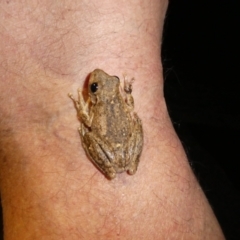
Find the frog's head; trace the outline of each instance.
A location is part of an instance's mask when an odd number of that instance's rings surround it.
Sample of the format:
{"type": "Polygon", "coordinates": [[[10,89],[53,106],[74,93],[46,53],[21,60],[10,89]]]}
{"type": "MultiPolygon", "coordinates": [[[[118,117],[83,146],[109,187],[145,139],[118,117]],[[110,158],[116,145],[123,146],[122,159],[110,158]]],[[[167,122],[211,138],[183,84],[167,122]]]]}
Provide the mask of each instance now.
{"type": "Polygon", "coordinates": [[[101,99],[105,97],[111,97],[115,96],[117,92],[119,92],[120,81],[118,77],[116,76],[111,76],[106,73],[102,70],[98,69],[95,69],[90,75],[88,86],[88,92],[92,102],[94,105],[97,101],[97,99],[101,99]]]}

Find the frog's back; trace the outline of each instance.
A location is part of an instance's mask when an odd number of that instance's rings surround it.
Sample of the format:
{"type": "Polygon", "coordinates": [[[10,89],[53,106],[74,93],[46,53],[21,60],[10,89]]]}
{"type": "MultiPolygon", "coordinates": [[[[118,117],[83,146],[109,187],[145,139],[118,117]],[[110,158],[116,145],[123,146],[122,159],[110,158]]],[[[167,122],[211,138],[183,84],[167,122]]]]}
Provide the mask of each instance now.
{"type": "Polygon", "coordinates": [[[92,131],[97,132],[102,136],[104,136],[109,142],[116,143],[122,143],[127,142],[131,133],[131,117],[129,112],[124,101],[120,95],[111,99],[105,99],[105,101],[97,103],[94,107],[94,115],[92,125],[92,131]]]}

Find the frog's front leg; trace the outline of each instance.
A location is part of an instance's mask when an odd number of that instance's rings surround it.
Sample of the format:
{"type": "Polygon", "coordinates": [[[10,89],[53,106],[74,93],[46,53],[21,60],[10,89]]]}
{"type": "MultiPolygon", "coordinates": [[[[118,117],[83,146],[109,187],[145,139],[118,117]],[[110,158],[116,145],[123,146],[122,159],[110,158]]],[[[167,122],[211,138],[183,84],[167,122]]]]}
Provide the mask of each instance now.
{"type": "Polygon", "coordinates": [[[116,174],[116,171],[114,167],[114,163],[116,159],[114,151],[110,145],[105,142],[99,137],[98,137],[92,132],[85,132],[85,135],[82,131],[82,139],[82,143],[84,148],[92,162],[96,165],[99,170],[104,173],[104,174],[107,178],[111,179],[115,178],[116,174]]]}
{"type": "Polygon", "coordinates": [[[132,133],[133,133],[129,140],[128,145],[128,151],[130,159],[130,162],[127,168],[128,173],[132,175],[137,171],[137,168],[139,163],[139,159],[142,151],[143,143],[143,133],[142,124],[140,118],[136,115],[138,114],[134,113],[133,117],[133,129],[132,133]]]}
{"type": "Polygon", "coordinates": [[[83,95],[81,90],[79,88],[78,90],[78,100],[74,99],[73,95],[69,93],[68,95],[74,102],[76,106],[78,113],[78,114],[80,118],[82,123],[84,123],[86,126],[91,127],[91,125],[93,117],[93,113],[90,111],[89,110],[89,103],[90,99],[88,99],[86,103],[84,100],[83,95]]]}

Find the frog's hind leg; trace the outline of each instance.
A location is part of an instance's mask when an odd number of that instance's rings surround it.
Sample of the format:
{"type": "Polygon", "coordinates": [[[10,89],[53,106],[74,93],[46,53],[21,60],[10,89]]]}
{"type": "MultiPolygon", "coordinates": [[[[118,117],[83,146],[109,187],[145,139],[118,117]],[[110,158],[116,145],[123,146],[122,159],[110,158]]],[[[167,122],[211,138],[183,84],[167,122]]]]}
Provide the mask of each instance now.
{"type": "Polygon", "coordinates": [[[86,153],[93,163],[108,179],[112,179],[116,177],[116,172],[112,164],[115,158],[115,156],[114,152],[109,149],[108,145],[103,142],[99,139],[91,132],[86,132],[82,138],[83,139],[82,143],[86,153]]]}
{"type": "Polygon", "coordinates": [[[129,146],[128,151],[131,159],[129,164],[127,168],[127,172],[131,175],[132,175],[136,173],[139,162],[140,156],[142,151],[143,143],[143,133],[142,124],[140,118],[136,115],[138,114],[134,113],[134,118],[133,133],[130,139],[129,140],[129,146]]]}

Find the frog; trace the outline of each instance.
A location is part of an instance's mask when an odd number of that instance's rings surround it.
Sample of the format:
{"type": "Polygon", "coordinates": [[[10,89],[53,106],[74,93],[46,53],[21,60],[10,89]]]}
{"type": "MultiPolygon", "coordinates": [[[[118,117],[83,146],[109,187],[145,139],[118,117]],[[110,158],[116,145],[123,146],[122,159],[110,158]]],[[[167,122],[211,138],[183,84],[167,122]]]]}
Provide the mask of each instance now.
{"type": "Polygon", "coordinates": [[[81,123],[79,128],[79,132],[82,144],[87,156],[98,169],[110,180],[115,178],[118,173],[126,172],[130,175],[136,174],[143,146],[143,132],[142,121],[134,110],[134,100],[132,94],[132,85],[134,81],[133,77],[129,82],[124,75],[124,83],[122,85],[119,77],[110,75],[100,69],[96,69],[90,73],[87,87],[88,97],[86,101],[84,99],[83,89],[78,89],[78,99],[75,99],[72,94],[69,93],[69,97],[73,100],[76,108],[78,117],[81,123]]]}

